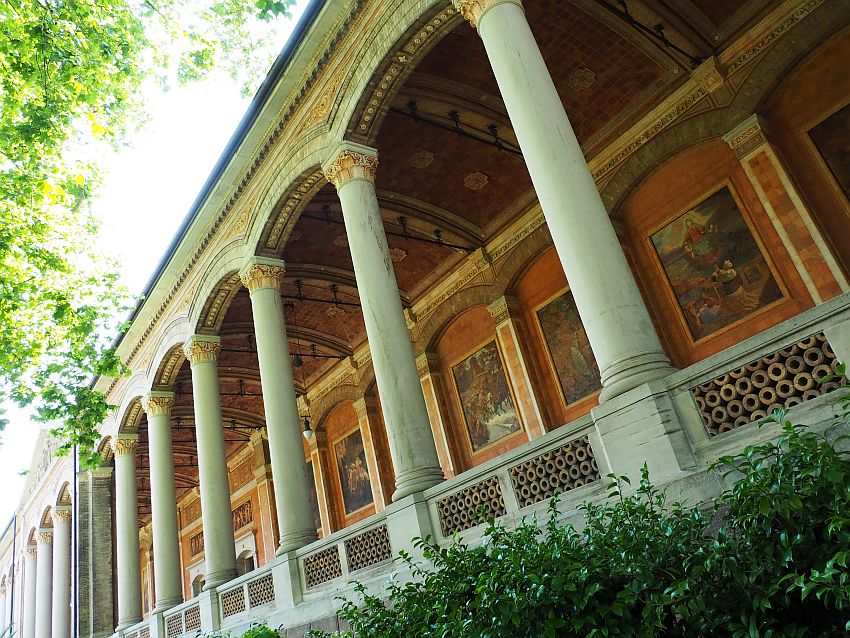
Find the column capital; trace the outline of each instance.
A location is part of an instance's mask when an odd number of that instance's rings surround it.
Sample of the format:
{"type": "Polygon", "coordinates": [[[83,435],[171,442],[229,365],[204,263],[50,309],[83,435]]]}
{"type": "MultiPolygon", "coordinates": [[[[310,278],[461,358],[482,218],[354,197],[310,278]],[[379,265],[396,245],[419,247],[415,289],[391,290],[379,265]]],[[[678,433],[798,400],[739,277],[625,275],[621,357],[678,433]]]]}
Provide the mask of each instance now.
{"type": "Polygon", "coordinates": [[[25,558],[35,560],[37,557],[37,549],[36,545],[28,545],[25,549],[23,553],[25,558]]]}
{"type": "Polygon", "coordinates": [[[37,545],[50,544],[53,542],[53,528],[43,528],[38,530],[36,537],[37,545]]]}
{"type": "Polygon", "coordinates": [[[129,455],[133,454],[138,444],[138,435],[122,435],[112,440],[112,447],[116,456],[129,455]]]}
{"type": "Polygon", "coordinates": [[[72,510],[70,506],[60,506],[55,509],[53,515],[54,524],[57,522],[70,523],[72,516],[72,510]]]}
{"type": "Polygon", "coordinates": [[[511,296],[505,295],[488,305],[488,310],[497,325],[501,324],[511,318],[517,317],[519,313],[519,305],[516,299],[511,296]]]}
{"type": "Polygon", "coordinates": [[[191,365],[204,362],[216,362],[221,350],[221,340],[219,336],[205,335],[193,335],[183,346],[184,353],[191,365]]]}
{"type": "Polygon", "coordinates": [[[377,150],[354,142],[345,141],[337,147],[323,167],[326,178],[338,189],[352,180],[359,179],[374,182],[378,161],[377,150]]]}
{"type": "Polygon", "coordinates": [[[745,119],[726,134],[721,137],[732,149],[738,158],[742,160],[755,150],[767,142],[764,121],[760,118],[758,114],[753,114],[745,119]]]}
{"type": "Polygon", "coordinates": [[[473,28],[477,28],[483,15],[490,9],[500,4],[513,4],[522,8],[522,4],[521,0],[453,0],[454,6],[469,23],[473,28]]]}
{"type": "Polygon", "coordinates": [[[142,402],[142,406],[145,412],[148,417],[155,416],[166,416],[170,414],[170,410],[173,404],[175,396],[173,392],[167,391],[151,391],[144,396],[142,402]]]}
{"type": "Polygon", "coordinates": [[[285,263],[281,260],[259,257],[251,257],[239,272],[240,279],[251,294],[256,290],[267,288],[273,288],[279,290],[285,273],[285,263]]]}
{"type": "Polygon", "coordinates": [[[420,379],[439,370],[440,357],[435,351],[426,351],[417,357],[416,360],[417,371],[420,377],[420,379]]]}

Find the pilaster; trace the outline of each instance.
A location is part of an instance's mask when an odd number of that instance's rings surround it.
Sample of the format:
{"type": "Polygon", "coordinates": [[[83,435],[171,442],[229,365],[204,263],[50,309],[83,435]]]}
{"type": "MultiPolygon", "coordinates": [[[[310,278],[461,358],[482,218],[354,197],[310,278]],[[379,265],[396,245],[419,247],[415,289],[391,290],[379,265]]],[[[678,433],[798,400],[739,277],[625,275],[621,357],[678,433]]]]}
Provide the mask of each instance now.
{"type": "Polygon", "coordinates": [[[524,345],[529,343],[519,305],[515,297],[503,296],[489,305],[488,309],[495,322],[497,339],[505,360],[506,372],[517,399],[519,415],[530,439],[538,438],[546,432],[541,406],[546,404],[539,390],[539,375],[524,345]]]}
{"type": "Polygon", "coordinates": [[[330,467],[327,436],[325,430],[315,432],[309,443],[310,452],[316,487],[317,497],[322,529],[322,534],[324,538],[341,527],[336,519],[334,510],[331,506],[330,467]]]}
{"type": "Polygon", "coordinates": [[[750,182],[755,190],[790,258],[814,302],[818,304],[850,289],[848,283],[791,179],[782,161],[769,141],[769,130],[764,120],[754,113],[737,125],[723,137],[738,158],[750,182]]]}
{"type": "Polygon", "coordinates": [[[457,463],[453,449],[454,441],[451,428],[451,414],[448,408],[446,381],[440,367],[438,355],[434,352],[425,352],[418,357],[416,362],[425,401],[441,467],[446,477],[450,478],[458,474],[461,470],[457,463]]]}

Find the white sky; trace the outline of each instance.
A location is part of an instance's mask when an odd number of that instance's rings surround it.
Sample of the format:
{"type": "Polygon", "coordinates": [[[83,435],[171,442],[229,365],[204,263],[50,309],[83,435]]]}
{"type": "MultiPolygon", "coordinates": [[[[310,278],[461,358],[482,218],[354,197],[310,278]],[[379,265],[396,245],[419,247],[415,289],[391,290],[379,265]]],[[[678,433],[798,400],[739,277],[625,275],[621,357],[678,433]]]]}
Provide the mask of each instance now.
{"type": "MultiPolygon", "coordinates": [[[[146,92],[145,101],[150,120],[142,130],[129,136],[130,146],[111,157],[103,158],[104,186],[92,209],[104,222],[101,234],[104,249],[122,260],[122,281],[133,294],[141,293],[248,106],[251,98],[241,98],[238,86],[228,78],[219,77],[185,87],[175,87],[168,93],[152,90],[146,92]]],[[[27,413],[19,410],[9,410],[6,415],[10,423],[2,435],[0,450],[0,530],[17,508],[26,478],[18,474],[30,466],[39,425],[31,422],[27,413]]],[[[282,28],[281,48],[307,4],[307,0],[298,0],[292,18],[282,28]]]]}

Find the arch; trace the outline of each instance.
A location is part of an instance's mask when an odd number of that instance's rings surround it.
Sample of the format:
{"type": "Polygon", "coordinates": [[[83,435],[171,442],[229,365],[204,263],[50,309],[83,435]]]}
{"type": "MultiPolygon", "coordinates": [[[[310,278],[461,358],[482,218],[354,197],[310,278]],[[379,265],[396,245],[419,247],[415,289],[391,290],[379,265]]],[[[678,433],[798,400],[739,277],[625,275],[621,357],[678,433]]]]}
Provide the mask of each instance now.
{"type": "Polygon", "coordinates": [[[52,519],[53,510],[52,506],[47,506],[43,511],[42,515],[39,522],[39,528],[53,528],[53,517],[52,519]]]}
{"type": "Polygon", "coordinates": [[[754,113],[790,69],[811,51],[813,43],[820,43],[844,27],[850,20],[850,4],[827,11],[815,11],[794,27],[795,37],[780,38],[770,49],[770,53],[759,57],[749,69],[742,70],[734,85],[747,88],[737,92],[726,107],[703,112],[678,122],[645,144],[627,159],[601,191],[603,201],[608,211],[615,215],[634,188],[657,168],[659,158],[669,158],[707,140],[720,138],[747,117],[754,113]]]}
{"type": "Polygon", "coordinates": [[[359,369],[352,383],[340,384],[325,394],[313,404],[309,408],[314,431],[324,427],[324,423],[332,411],[341,403],[348,401],[356,401],[374,390],[375,382],[374,368],[371,360],[359,369]]]}
{"type": "Polygon", "coordinates": [[[416,356],[432,350],[443,332],[456,316],[475,306],[490,304],[503,294],[502,290],[496,286],[484,284],[463,289],[442,302],[421,324],[416,324],[414,350],[416,356]]]}
{"type": "Polygon", "coordinates": [[[64,481],[66,482],[62,483],[57,491],[57,497],[56,495],[55,505],[70,505],[72,501],[71,485],[69,481],[64,481]]]}
{"type": "Polygon", "coordinates": [[[130,393],[131,397],[123,406],[119,413],[119,418],[115,420],[118,425],[116,434],[128,432],[136,432],[143,416],[144,412],[142,405],[142,401],[143,393],[146,388],[141,392],[130,393]]]}
{"type": "Polygon", "coordinates": [[[542,226],[536,229],[509,253],[498,266],[498,273],[493,284],[504,294],[510,293],[514,289],[525,274],[539,258],[541,254],[553,246],[552,238],[545,221],[542,226]]]}
{"type": "Polygon", "coordinates": [[[185,359],[185,356],[182,345],[186,342],[181,340],[179,344],[166,344],[167,348],[162,356],[152,377],[151,388],[171,388],[185,359]]]}
{"type": "Polygon", "coordinates": [[[27,536],[27,545],[34,545],[36,544],[36,540],[37,528],[33,526],[27,536]]]}
{"type": "Polygon", "coordinates": [[[227,310],[236,294],[242,286],[237,269],[228,271],[224,276],[219,278],[217,283],[209,290],[204,290],[200,299],[205,299],[196,320],[191,321],[195,327],[194,333],[203,334],[217,334],[227,310]]]}
{"type": "Polygon", "coordinates": [[[100,457],[101,463],[101,467],[105,467],[111,465],[114,458],[114,453],[112,447],[112,436],[105,436],[97,446],[97,452],[100,457]]]}

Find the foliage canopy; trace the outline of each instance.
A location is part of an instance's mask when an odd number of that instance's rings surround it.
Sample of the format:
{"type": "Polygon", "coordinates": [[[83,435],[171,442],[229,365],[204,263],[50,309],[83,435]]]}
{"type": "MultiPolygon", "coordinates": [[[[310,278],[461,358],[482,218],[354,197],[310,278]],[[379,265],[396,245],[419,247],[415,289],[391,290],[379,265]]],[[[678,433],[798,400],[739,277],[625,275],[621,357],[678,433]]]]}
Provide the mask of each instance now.
{"type": "Polygon", "coordinates": [[[124,0],[10,0],[0,3],[0,326],[0,404],[34,405],[41,420],[53,422],[67,452],[76,443],[89,459],[101,423],[109,410],[104,395],[89,388],[93,377],[120,375],[124,368],[107,342],[131,301],[118,284],[117,267],[96,248],[98,224],[87,204],[98,185],[98,158],[104,151],[121,143],[129,126],[144,119],[139,90],[151,79],[164,84],[201,79],[214,68],[224,68],[248,90],[272,62],[269,57],[254,54],[265,42],[257,35],[259,22],[287,15],[293,0],[230,0],[139,2],[124,0]]]}
{"type": "Polygon", "coordinates": [[[358,638],[406,638],[410,636],[437,636],[443,638],[483,638],[579,636],[665,637],[680,636],[776,637],[833,636],[850,629],[850,460],[838,448],[844,437],[826,436],[792,424],[779,412],[782,434],[776,441],[748,447],[739,454],[722,458],[714,469],[734,479],[732,486],[709,509],[670,502],[650,481],[646,469],[637,488],[627,495],[629,479],[611,475],[609,500],[581,506],[587,523],[582,531],[558,523],[554,498],[549,522],[543,530],[529,521],[510,531],[490,522],[484,544],[472,547],[457,540],[443,548],[428,539],[417,541],[426,561],[424,565],[402,556],[415,577],[410,583],[391,582],[384,593],[376,594],[357,584],[357,600],[346,600],[340,613],[358,638]]]}

